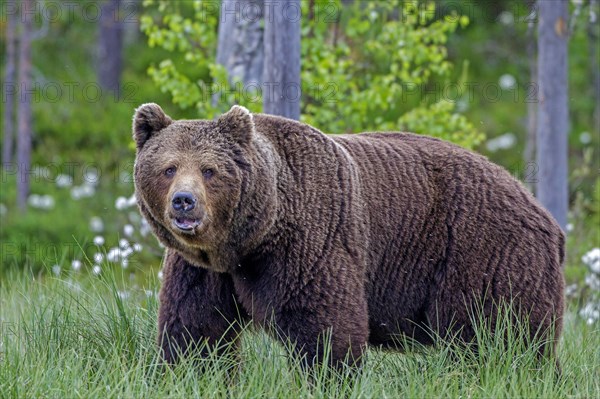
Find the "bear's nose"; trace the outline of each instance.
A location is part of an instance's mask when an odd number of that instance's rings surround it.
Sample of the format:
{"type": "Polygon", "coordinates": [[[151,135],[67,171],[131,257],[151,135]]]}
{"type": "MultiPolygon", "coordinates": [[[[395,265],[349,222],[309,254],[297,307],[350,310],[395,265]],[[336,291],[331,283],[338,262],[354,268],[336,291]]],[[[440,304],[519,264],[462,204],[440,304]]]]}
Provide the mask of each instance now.
{"type": "Polygon", "coordinates": [[[172,206],[175,211],[187,211],[192,210],[195,206],[196,202],[196,198],[189,192],[178,192],[173,195],[172,201],[172,206]]]}

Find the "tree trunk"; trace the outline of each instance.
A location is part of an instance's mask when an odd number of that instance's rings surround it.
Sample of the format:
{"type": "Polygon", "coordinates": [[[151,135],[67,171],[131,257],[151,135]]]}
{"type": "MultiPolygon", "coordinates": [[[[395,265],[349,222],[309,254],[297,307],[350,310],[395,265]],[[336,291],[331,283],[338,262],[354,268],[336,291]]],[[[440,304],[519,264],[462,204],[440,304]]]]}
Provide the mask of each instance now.
{"type": "Polygon", "coordinates": [[[32,13],[34,9],[34,0],[23,0],[21,4],[21,16],[22,26],[19,49],[19,94],[17,124],[18,133],[17,148],[17,162],[19,174],[17,180],[17,204],[21,210],[25,210],[29,191],[29,172],[31,169],[31,150],[32,128],[31,93],[33,89],[31,74],[31,46],[32,24],[32,13]]]}
{"type": "Polygon", "coordinates": [[[593,89],[592,97],[595,105],[592,120],[593,126],[597,127],[600,126],[600,67],[598,64],[598,19],[597,21],[599,10],[597,0],[590,0],[590,19],[594,18],[595,20],[588,21],[587,28],[589,55],[589,60],[590,72],[593,89]],[[592,17],[592,13],[594,13],[594,17],[592,17]]]}
{"type": "Polygon", "coordinates": [[[301,95],[300,76],[300,0],[284,0],[273,2],[265,2],[265,21],[264,44],[265,50],[264,68],[263,105],[265,113],[276,115],[298,120],[300,116],[300,99],[301,95]]]}
{"type": "Polygon", "coordinates": [[[118,92],[120,86],[120,82],[122,67],[122,53],[123,25],[119,13],[121,0],[108,0],[102,4],[98,36],[97,49],[97,76],[99,85],[103,89],[118,92]]]}
{"type": "Polygon", "coordinates": [[[568,31],[567,27],[568,17],[568,0],[558,0],[554,1],[538,0],[539,19],[538,32],[538,60],[539,98],[537,138],[537,160],[539,171],[539,177],[537,187],[538,198],[557,220],[561,227],[565,229],[567,223],[568,203],[568,165],[567,161],[569,124],[568,117],[568,86],[567,53],[568,31]]]}
{"type": "Polygon", "coordinates": [[[14,142],[15,93],[18,91],[15,84],[16,74],[16,65],[15,61],[16,53],[16,34],[18,14],[16,1],[12,0],[8,0],[6,4],[7,17],[6,34],[6,60],[4,82],[4,96],[3,101],[4,105],[3,116],[3,131],[2,164],[7,165],[12,162],[14,142]]]}
{"type": "MultiPolygon", "coordinates": [[[[534,165],[536,158],[536,145],[537,123],[537,110],[538,104],[530,99],[526,99],[527,103],[527,129],[524,155],[525,169],[524,183],[534,194],[536,191],[536,176],[530,173],[536,168],[530,168],[534,165]]],[[[529,66],[530,84],[530,88],[537,86],[537,61],[535,29],[534,17],[528,21],[526,52],[529,66]]],[[[527,1],[528,9],[535,10],[535,3],[527,1]]]]}
{"type": "MultiPolygon", "coordinates": [[[[248,92],[254,90],[258,91],[262,87],[264,55],[262,21],[264,5],[263,0],[222,0],[219,24],[218,43],[216,61],[226,68],[230,85],[240,81],[244,86],[243,94],[252,94],[248,92]]],[[[219,89],[213,97],[213,105],[217,105],[220,98],[219,89]]]]}

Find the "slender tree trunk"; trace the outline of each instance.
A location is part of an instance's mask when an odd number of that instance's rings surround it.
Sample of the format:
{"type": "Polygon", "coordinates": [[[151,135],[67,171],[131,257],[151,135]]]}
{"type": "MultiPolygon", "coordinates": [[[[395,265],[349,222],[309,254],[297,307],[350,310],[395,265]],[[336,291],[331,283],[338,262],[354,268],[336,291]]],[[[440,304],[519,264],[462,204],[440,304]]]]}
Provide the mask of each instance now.
{"type": "Polygon", "coordinates": [[[13,158],[14,138],[15,96],[14,94],[18,91],[16,87],[16,65],[15,61],[16,53],[16,34],[18,14],[16,0],[8,0],[6,4],[7,17],[6,34],[6,60],[4,81],[3,108],[3,135],[2,158],[2,163],[6,165],[10,164],[13,158]]]}
{"type": "MultiPolygon", "coordinates": [[[[263,0],[222,0],[219,23],[218,44],[216,61],[227,69],[229,84],[240,82],[245,85],[242,94],[251,94],[252,90],[259,91],[262,86],[263,78],[264,51],[263,40],[263,14],[264,4],[263,0]]],[[[213,97],[213,105],[218,104],[221,95],[218,90],[213,97]]]]}
{"type": "Polygon", "coordinates": [[[121,0],[107,0],[102,4],[98,36],[97,49],[98,63],[97,75],[99,84],[101,88],[115,92],[119,91],[122,67],[122,57],[123,25],[119,13],[121,0]]]}
{"type": "Polygon", "coordinates": [[[122,26],[122,38],[123,47],[127,47],[127,45],[138,44],[142,37],[142,34],[140,26],[140,16],[143,12],[143,7],[142,0],[122,0],[121,3],[120,21],[122,26]]]}
{"type": "Polygon", "coordinates": [[[300,80],[300,0],[282,0],[273,2],[265,2],[265,24],[264,41],[265,47],[263,100],[264,112],[298,120],[300,116],[300,99],[301,95],[300,80]]]}
{"type": "Polygon", "coordinates": [[[587,28],[589,55],[590,62],[589,62],[591,78],[593,89],[592,97],[595,105],[592,120],[593,126],[600,127],[600,68],[598,64],[598,18],[600,18],[598,4],[597,0],[590,0],[590,19],[593,12],[595,20],[588,21],[587,28]]]}
{"type": "Polygon", "coordinates": [[[23,0],[21,4],[21,16],[22,26],[19,49],[19,94],[17,124],[18,131],[17,150],[17,162],[19,173],[17,181],[17,204],[21,210],[25,210],[29,191],[29,172],[31,168],[32,113],[31,108],[32,81],[31,76],[31,55],[32,15],[34,8],[34,0],[23,0]]]}
{"type": "MultiPolygon", "coordinates": [[[[525,169],[526,174],[525,179],[525,183],[530,190],[535,193],[536,189],[535,177],[528,173],[533,169],[529,166],[535,162],[536,156],[537,113],[537,109],[538,105],[533,100],[527,100],[527,132],[524,155],[525,169]]],[[[526,52],[529,65],[530,85],[533,86],[537,85],[537,60],[535,28],[534,17],[528,21],[526,52]]],[[[527,1],[529,9],[534,9],[535,3],[527,1]]]]}
{"type": "Polygon", "coordinates": [[[537,141],[537,162],[539,169],[539,178],[537,188],[538,197],[541,202],[552,214],[564,230],[566,226],[568,209],[568,165],[567,161],[569,124],[568,117],[568,85],[567,54],[568,32],[567,26],[568,18],[568,0],[558,0],[552,1],[538,0],[539,19],[538,32],[538,59],[539,99],[537,141]]]}

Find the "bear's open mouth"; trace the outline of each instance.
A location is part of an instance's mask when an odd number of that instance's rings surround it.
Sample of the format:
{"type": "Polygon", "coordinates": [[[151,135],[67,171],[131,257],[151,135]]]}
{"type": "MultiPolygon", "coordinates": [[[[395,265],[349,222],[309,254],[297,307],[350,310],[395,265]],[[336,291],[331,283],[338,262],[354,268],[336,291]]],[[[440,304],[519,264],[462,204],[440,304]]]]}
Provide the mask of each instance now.
{"type": "Polygon", "coordinates": [[[173,225],[179,229],[185,232],[191,232],[200,224],[200,220],[196,219],[192,219],[183,217],[176,217],[172,219],[173,225]]]}

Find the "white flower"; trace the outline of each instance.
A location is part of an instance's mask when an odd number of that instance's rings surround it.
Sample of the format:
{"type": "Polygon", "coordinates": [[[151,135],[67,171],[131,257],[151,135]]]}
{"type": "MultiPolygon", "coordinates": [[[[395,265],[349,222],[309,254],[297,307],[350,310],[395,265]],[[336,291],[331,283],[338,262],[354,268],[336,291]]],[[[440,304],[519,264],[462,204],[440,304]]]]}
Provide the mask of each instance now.
{"type": "Polygon", "coordinates": [[[115,208],[118,210],[122,210],[126,208],[127,208],[127,199],[124,197],[121,196],[117,198],[115,202],[115,208]]]}
{"type": "Polygon", "coordinates": [[[129,264],[129,260],[127,259],[122,259],[121,262],[121,266],[124,270],[125,269],[127,268],[129,264]]]}
{"type": "Polygon", "coordinates": [[[80,260],[73,260],[71,264],[72,269],[75,271],[79,271],[81,269],[82,263],[80,260]]]}
{"type": "Polygon", "coordinates": [[[146,297],[150,298],[151,297],[155,294],[154,293],[152,290],[144,290],[146,297]]]}
{"type": "Polygon", "coordinates": [[[94,237],[93,241],[96,246],[102,246],[105,242],[105,238],[99,235],[94,237]]]}
{"type": "Polygon", "coordinates": [[[118,295],[120,299],[124,300],[129,298],[130,294],[130,292],[128,291],[118,291],[118,295]]]}
{"type": "Polygon", "coordinates": [[[572,232],[574,228],[574,225],[572,223],[568,223],[566,226],[566,231],[568,232],[572,232]]]}
{"type": "Polygon", "coordinates": [[[126,248],[121,251],[121,255],[123,258],[127,258],[128,257],[134,252],[133,248],[129,247],[126,248]]]}
{"type": "Polygon", "coordinates": [[[600,248],[594,248],[586,253],[582,258],[583,263],[585,263],[593,273],[600,275],[600,248]]]}
{"type": "Polygon", "coordinates": [[[107,260],[110,262],[114,262],[112,263],[118,262],[121,256],[121,249],[117,247],[112,247],[107,254],[107,260]]]}
{"type": "Polygon", "coordinates": [[[95,194],[95,190],[94,186],[90,185],[86,183],[80,187],[80,191],[81,197],[91,197],[95,194]]]}
{"type": "Polygon", "coordinates": [[[54,207],[54,200],[52,196],[48,195],[43,195],[33,194],[28,197],[28,203],[31,207],[41,209],[50,209],[54,207]]]}
{"type": "Polygon", "coordinates": [[[133,177],[131,172],[124,170],[120,172],[119,177],[119,183],[132,183],[133,181],[133,177]]]}
{"type": "Polygon", "coordinates": [[[128,218],[130,222],[136,224],[140,224],[141,222],[141,217],[138,211],[136,210],[134,211],[130,211],[128,214],[128,218]]]}
{"type": "Polygon", "coordinates": [[[600,309],[598,309],[598,306],[592,303],[588,303],[580,310],[579,315],[585,319],[586,319],[587,323],[587,324],[592,324],[600,320],[600,309]]]}
{"type": "Polygon", "coordinates": [[[73,282],[73,280],[69,279],[71,280],[66,281],[67,286],[72,290],[77,292],[81,292],[82,291],[81,286],[78,282],[73,282]]]}
{"type": "Polygon", "coordinates": [[[136,205],[137,201],[137,199],[135,193],[127,200],[127,205],[128,207],[136,205]]]}
{"type": "Polygon", "coordinates": [[[103,261],[104,257],[102,253],[96,252],[98,253],[95,253],[93,258],[96,263],[101,263],[103,261]]]}
{"type": "Polygon", "coordinates": [[[78,200],[82,197],[80,191],[81,191],[79,186],[76,186],[71,189],[70,193],[73,200],[78,200]]]}
{"type": "Polygon", "coordinates": [[[594,274],[587,274],[585,278],[585,284],[593,290],[596,291],[600,291],[600,277],[594,274]]]}
{"type": "Polygon", "coordinates": [[[94,265],[92,269],[92,273],[95,275],[99,275],[101,272],[101,267],[98,265],[94,265]]]}
{"type": "Polygon", "coordinates": [[[592,272],[600,276],[600,259],[596,259],[596,261],[590,264],[589,267],[592,272]]]}
{"type": "Polygon", "coordinates": [[[85,185],[91,186],[95,186],[99,183],[100,174],[99,170],[95,167],[87,167],[84,172],[83,174],[83,178],[85,183],[85,185]]]}
{"type": "Polygon", "coordinates": [[[123,228],[124,235],[128,237],[130,237],[133,235],[134,231],[134,227],[130,224],[126,224],[123,228]]]}
{"type": "Polygon", "coordinates": [[[136,252],[141,252],[143,248],[143,247],[140,243],[137,243],[133,244],[133,250],[136,252]]]}
{"type": "Polygon", "coordinates": [[[49,195],[42,195],[40,198],[40,207],[43,209],[50,209],[54,207],[55,202],[53,197],[49,195]]]}
{"type": "Polygon", "coordinates": [[[461,113],[463,113],[469,109],[469,103],[463,99],[458,99],[455,104],[456,108],[456,112],[461,113]]]}
{"type": "Polygon", "coordinates": [[[91,197],[95,194],[95,188],[87,183],[81,186],[76,186],[72,187],[71,192],[71,196],[74,200],[78,200],[82,198],[91,197]]]}
{"type": "Polygon", "coordinates": [[[35,208],[39,208],[40,200],[40,196],[36,194],[31,194],[28,198],[28,204],[33,207],[35,208]]]}
{"type": "Polygon", "coordinates": [[[101,232],[104,230],[104,226],[103,222],[100,218],[95,216],[90,219],[90,230],[93,232],[101,232]]]}
{"type": "Polygon", "coordinates": [[[162,270],[158,272],[157,276],[159,280],[162,280],[164,276],[163,272],[162,270]]]}
{"type": "Polygon", "coordinates": [[[565,296],[568,297],[573,297],[576,295],[578,288],[577,284],[572,284],[565,287],[565,296]]]}
{"type": "Polygon", "coordinates": [[[502,11],[498,17],[498,20],[504,25],[512,25],[514,22],[514,16],[511,12],[507,11],[502,11]]]}
{"type": "Polygon", "coordinates": [[[129,247],[130,246],[129,241],[123,238],[119,240],[119,247],[123,249],[125,249],[129,247]]]}
{"type": "Polygon", "coordinates": [[[499,81],[499,86],[504,90],[511,90],[515,88],[516,84],[516,80],[514,76],[510,74],[504,74],[500,76],[499,81]]]}
{"type": "Polygon", "coordinates": [[[150,231],[151,230],[149,225],[145,219],[142,219],[142,222],[140,228],[140,233],[142,236],[143,237],[147,236],[150,231]]]}
{"type": "Polygon", "coordinates": [[[592,141],[592,137],[590,133],[586,131],[584,131],[579,135],[579,139],[581,143],[585,145],[590,143],[592,141]]]}
{"type": "Polygon", "coordinates": [[[53,265],[52,270],[53,274],[57,276],[60,275],[61,269],[61,268],[58,264],[54,264],[56,265],[53,265]]]}
{"type": "Polygon", "coordinates": [[[486,148],[491,152],[495,152],[502,149],[509,149],[513,147],[516,142],[516,138],[514,134],[509,132],[499,136],[487,141],[486,148]]]}
{"type": "Polygon", "coordinates": [[[59,174],[56,178],[56,183],[57,187],[62,188],[71,187],[73,183],[73,179],[71,176],[63,174],[59,174]]]}

